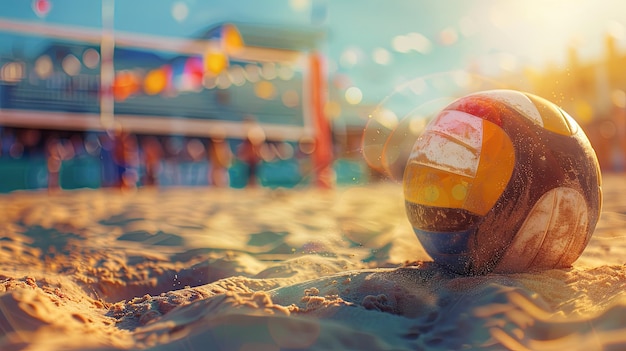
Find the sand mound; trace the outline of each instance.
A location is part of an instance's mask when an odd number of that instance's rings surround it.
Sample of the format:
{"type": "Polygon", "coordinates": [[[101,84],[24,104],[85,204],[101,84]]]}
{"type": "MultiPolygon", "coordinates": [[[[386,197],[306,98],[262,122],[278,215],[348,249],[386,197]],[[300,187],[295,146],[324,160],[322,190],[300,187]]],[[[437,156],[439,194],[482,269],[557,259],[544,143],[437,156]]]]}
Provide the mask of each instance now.
{"type": "Polygon", "coordinates": [[[455,275],[433,264],[418,243],[404,215],[401,189],[395,184],[379,184],[321,192],[311,189],[271,191],[264,189],[232,190],[203,188],[158,190],[144,188],[133,194],[108,190],[82,190],[51,195],[37,192],[18,192],[0,197],[0,231],[0,350],[305,350],[353,349],[364,350],[468,349],[561,350],[626,349],[626,245],[626,202],[621,198],[625,188],[621,176],[606,177],[604,210],[592,242],[572,268],[520,274],[467,277],[455,275]]]}

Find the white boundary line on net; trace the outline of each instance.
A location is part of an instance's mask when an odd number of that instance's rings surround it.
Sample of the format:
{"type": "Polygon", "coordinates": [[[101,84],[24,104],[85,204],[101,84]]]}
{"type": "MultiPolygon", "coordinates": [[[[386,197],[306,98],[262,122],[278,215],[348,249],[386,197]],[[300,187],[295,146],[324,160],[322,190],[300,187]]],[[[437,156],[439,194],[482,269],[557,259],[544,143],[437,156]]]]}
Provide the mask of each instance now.
{"type": "MultiPolygon", "coordinates": [[[[225,121],[170,117],[125,115],[116,114],[115,120],[127,129],[140,134],[161,134],[165,131],[169,134],[181,134],[199,137],[232,137],[245,140],[250,127],[244,122],[225,121]]],[[[72,130],[105,130],[100,122],[99,114],[63,112],[11,109],[0,109],[0,125],[22,127],[42,128],[72,130]]],[[[311,131],[300,126],[295,126],[261,123],[257,123],[254,125],[262,128],[267,139],[272,140],[298,141],[303,137],[312,137],[311,131]]]]}
{"type": "MultiPolygon", "coordinates": [[[[123,115],[115,114],[115,122],[131,132],[159,134],[183,134],[197,136],[222,136],[238,138],[245,138],[250,127],[243,122],[193,119],[188,118],[123,115]]],[[[101,116],[96,114],[8,109],[0,109],[0,124],[6,125],[43,128],[79,130],[106,130],[107,126],[102,125],[101,116]]],[[[210,46],[215,46],[215,40],[164,37],[115,31],[114,46],[130,47],[191,55],[204,55],[210,46]]],[[[100,45],[103,33],[102,29],[11,20],[0,17],[0,31],[47,37],[100,45]]],[[[233,59],[246,62],[278,62],[303,64],[307,73],[306,52],[259,47],[244,46],[241,50],[229,56],[233,59]]],[[[304,79],[303,82],[302,111],[304,126],[296,126],[260,123],[255,124],[263,129],[267,138],[277,140],[298,140],[305,136],[310,137],[314,134],[309,114],[306,110],[308,103],[308,93],[304,79]]]]}

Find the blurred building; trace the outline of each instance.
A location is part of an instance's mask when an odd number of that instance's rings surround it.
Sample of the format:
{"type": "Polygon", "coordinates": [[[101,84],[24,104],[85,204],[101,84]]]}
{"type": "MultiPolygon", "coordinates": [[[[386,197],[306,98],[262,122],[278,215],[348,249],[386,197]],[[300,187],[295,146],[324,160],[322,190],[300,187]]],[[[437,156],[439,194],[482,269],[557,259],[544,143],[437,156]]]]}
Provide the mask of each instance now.
{"type": "MultiPolygon", "coordinates": [[[[314,148],[304,148],[305,152],[287,152],[289,160],[276,147],[264,149],[263,163],[276,172],[265,171],[261,183],[274,184],[284,178],[296,185],[309,175],[279,175],[280,172],[300,172],[293,166],[297,153],[300,159],[319,159],[320,143],[332,141],[319,139],[319,120],[326,121],[329,133],[331,128],[326,116],[327,90],[319,74],[325,75],[319,57],[315,60],[315,53],[325,33],[318,28],[310,29],[277,28],[228,23],[213,27],[182,45],[182,53],[128,46],[128,39],[115,38],[126,44],[114,48],[114,70],[110,92],[113,98],[114,128],[123,128],[125,133],[183,138],[185,144],[193,138],[201,138],[203,147],[214,143],[210,140],[226,138],[232,151],[254,131],[262,130],[263,142],[275,143],[298,151],[302,138],[313,138],[314,148]],[[196,54],[198,42],[209,43],[204,52],[196,54]]],[[[42,139],[61,133],[62,138],[69,138],[68,132],[81,133],[81,138],[96,133],[102,155],[97,157],[96,163],[111,163],[115,140],[110,140],[117,132],[104,125],[101,118],[103,86],[101,79],[103,59],[99,44],[57,38],[35,55],[0,58],[0,127],[7,135],[20,130],[36,129],[44,131],[42,139]]],[[[177,168],[199,168],[171,158],[160,168],[166,176],[161,182],[175,184],[177,168]]],[[[355,143],[347,140],[345,126],[341,131],[339,150],[355,143]]],[[[103,179],[89,184],[112,185],[120,181],[103,179]]],[[[114,171],[104,169],[101,177],[114,176],[114,171]]],[[[34,188],[46,183],[38,169],[40,180],[34,188]]],[[[317,172],[320,166],[308,166],[309,172],[317,172]]],[[[323,162],[331,163],[330,153],[326,153],[323,162]]],[[[25,160],[21,160],[18,167],[27,168],[25,160]]],[[[208,165],[204,165],[201,172],[209,174],[208,165]]],[[[205,179],[194,183],[206,184],[211,182],[205,179]]],[[[5,162],[18,162],[14,156],[5,162]]],[[[67,166],[71,163],[68,159],[61,162],[67,166]]],[[[139,174],[136,179],[149,179],[139,174]]],[[[94,167],[92,162],[84,167],[94,167]]]]}
{"type": "MultiPolygon", "coordinates": [[[[177,124],[184,134],[205,136],[211,134],[210,125],[203,129],[183,127],[189,122],[204,120],[239,122],[253,118],[260,124],[303,126],[303,70],[296,61],[288,62],[284,56],[288,53],[300,50],[302,45],[312,47],[314,40],[289,31],[267,33],[262,30],[245,29],[256,35],[245,38],[253,45],[274,45],[281,44],[282,48],[256,46],[240,58],[230,59],[222,71],[216,74],[204,75],[204,58],[199,55],[178,55],[164,52],[160,53],[128,47],[116,47],[114,53],[115,74],[112,89],[116,119],[131,131],[168,133],[176,130],[177,124]]],[[[58,41],[51,44],[34,57],[14,57],[0,61],[0,107],[3,111],[0,122],[5,125],[68,129],[101,129],[98,113],[100,109],[100,46],[58,41]],[[47,112],[67,112],[62,114],[51,114],[47,112]],[[36,111],[45,111],[45,117],[36,111]]],[[[202,35],[199,39],[210,39],[213,29],[202,35]]],[[[285,134],[284,138],[295,138],[285,134]]]]}

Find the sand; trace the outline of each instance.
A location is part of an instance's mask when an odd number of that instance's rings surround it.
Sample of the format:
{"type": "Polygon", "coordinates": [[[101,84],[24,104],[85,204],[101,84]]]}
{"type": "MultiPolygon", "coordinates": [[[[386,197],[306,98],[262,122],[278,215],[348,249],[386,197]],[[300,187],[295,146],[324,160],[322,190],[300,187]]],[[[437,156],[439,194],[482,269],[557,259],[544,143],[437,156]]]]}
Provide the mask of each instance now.
{"type": "Polygon", "coordinates": [[[0,196],[0,350],[464,350],[620,350],[626,348],[626,189],[623,175],[604,176],[605,199],[602,216],[589,246],[571,268],[519,274],[467,277],[455,275],[433,264],[416,239],[405,216],[400,185],[383,183],[321,191],[314,189],[273,190],[261,189],[166,188],[122,192],[110,189],[68,191],[52,194],[45,192],[17,192],[0,196]]]}

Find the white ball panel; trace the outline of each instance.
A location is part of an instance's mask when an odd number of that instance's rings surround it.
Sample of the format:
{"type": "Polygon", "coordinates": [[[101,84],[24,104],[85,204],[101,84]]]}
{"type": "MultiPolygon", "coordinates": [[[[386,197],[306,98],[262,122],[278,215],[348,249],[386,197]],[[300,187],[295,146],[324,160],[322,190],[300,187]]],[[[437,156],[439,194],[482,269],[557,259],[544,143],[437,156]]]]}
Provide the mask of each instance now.
{"type": "Polygon", "coordinates": [[[514,108],[524,116],[532,121],[536,124],[542,127],[544,126],[543,119],[534,103],[524,94],[518,91],[508,90],[493,90],[480,93],[480,95],[484,95],[496,100],[504,103],[514,108]]]}
{"type": "Polygon", "coordinates": [[[554,268],[560,263],[564,265],[574,261],[566,258],[572,254],[578,256],[572,251],[578,251],[581,237],[585,243],[585,234],[588,223],[588,216],[586,203],[583,195],[574,189],[566,187],[560,187],[551,190],[544,194],[533,207],[496,268],[495,272],[519,272],[524,271],[531,266],[535,268],[554,268]]]}

